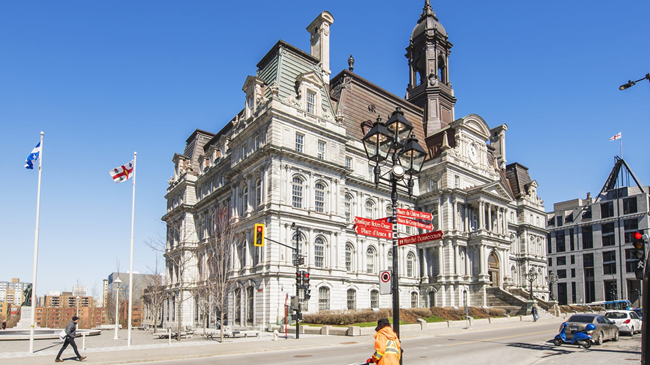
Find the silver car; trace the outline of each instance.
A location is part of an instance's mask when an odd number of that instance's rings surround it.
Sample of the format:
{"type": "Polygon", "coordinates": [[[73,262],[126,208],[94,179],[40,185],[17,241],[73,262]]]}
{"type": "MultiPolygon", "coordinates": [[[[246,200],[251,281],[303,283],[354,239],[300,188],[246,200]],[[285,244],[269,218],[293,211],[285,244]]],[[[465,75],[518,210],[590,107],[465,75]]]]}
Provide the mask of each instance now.
{"type": "Polygon", "coordinates": [[[569,325],[566,333],[567,338],[572,338],[572,334],[568,333],[578,331],[585,330],[587,324],[593,324],[597,327],[593,332],[592,342],[597,345],[601,345],[603,341],[611,339],[618,342],[619,336],[619,330],[617,326],[607,318],[605,316],[597,314],[574,314],[566,321],[569,325]]]}

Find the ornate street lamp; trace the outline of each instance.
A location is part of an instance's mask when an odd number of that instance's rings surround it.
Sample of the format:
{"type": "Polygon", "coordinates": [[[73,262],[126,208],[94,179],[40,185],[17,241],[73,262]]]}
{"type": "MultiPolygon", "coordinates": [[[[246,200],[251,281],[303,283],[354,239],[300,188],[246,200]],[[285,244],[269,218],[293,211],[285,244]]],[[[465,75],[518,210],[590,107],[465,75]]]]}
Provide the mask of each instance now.
{"type": "Polygon", "coordinates": [[[115,314],[115,332],[114,339],[119,339],[118,334],[118,325],[119,311],[118,313],[119,305],[119,287],[122,282],[118,277],[117,279],[112,282],[115,286],[116,297],[115,314]]]}
{"type": "Polygon", "coordinates": [[[404,116],[401,108],[397,107],[385,124],[381,123],[381,118],[377,118],[371,129],[366,133],[362,125],[362,132],[366,134],[362,139],[368,159],[374,163],[374,180],[376,188],[380,182],[391,188],[392,214],[392,228],[393,242],[392,261],[393,329],[399,337],[399,296],[398,273],[398,252],[397,217],[398,186],[407,190],[409,197],[413,192],[413,176],[420,173],[427,154],[411,133],[413,126],[404,116]],[[390,169],[387,173],[388,177],[382,176],[380,163],[387,159],[391,154],[390,169]]]}
{"type": "Polygon", "coordinates": [[[555,275],[553,271],[550,271],[549,274],[546,279],[549,285],[550,299],[551,301],[555,301],[555,299],[553,293],[553,287],[554,283],[558,281],[558,277],[556,276],[555,275]]]}
{"type": "Polygon", "coordinates": [[[528,273],[526,273],[526,277],[527,279],[530,283],[530,300],[534,300],[533,291],[533,283],[536,279],[538,275],[534,268],[531,267],[528,273]]]}
{"type": "Polygon", "coordinates": [[[650,73],[648,73],[643,78],[634,81],[630,80],[625,84],[621,85],[619,88],[620,91],[625,90],[635,85],[638,82],[647,79],[650,81],[650,73]]]}

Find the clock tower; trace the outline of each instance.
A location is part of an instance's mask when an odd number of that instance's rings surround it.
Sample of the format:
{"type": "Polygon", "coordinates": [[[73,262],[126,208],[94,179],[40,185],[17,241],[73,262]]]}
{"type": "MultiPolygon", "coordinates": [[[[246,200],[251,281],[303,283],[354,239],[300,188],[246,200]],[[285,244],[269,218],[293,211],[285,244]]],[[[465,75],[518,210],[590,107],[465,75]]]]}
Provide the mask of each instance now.
{"type": "Polygon", "coordinates": [[[423,123],[425,135],[430,136],[451,123],[454,119],[454,106],[456,101],[450,81],[448,63],[452,45],[448,39],[448,35],[430,5],[430,1],[426,0],[424,8],[419,20],[412,33],[406,55],[409,62],[409,83],[407,89],[406,100],[424,109],[423,123]]]}

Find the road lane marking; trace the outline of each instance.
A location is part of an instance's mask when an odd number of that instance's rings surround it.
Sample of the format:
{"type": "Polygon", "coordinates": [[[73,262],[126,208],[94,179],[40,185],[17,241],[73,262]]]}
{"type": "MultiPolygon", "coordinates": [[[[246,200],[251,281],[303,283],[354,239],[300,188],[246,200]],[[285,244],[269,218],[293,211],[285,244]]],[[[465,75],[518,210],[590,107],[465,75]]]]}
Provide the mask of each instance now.
{"type": "Polygon", "coordinates": [[[492,338],[483,340],[469,341],[460,343],[443,345],[443,346],[447,347],[463,345],[477,343],[481,342],[485,342],[504,339],[520,337],[524,336],[540,334],[549,333],[556,333],[556,331],[539,331],[541,332],[536,332],[519,335],[515,335],[500,337],[492,338]]]}

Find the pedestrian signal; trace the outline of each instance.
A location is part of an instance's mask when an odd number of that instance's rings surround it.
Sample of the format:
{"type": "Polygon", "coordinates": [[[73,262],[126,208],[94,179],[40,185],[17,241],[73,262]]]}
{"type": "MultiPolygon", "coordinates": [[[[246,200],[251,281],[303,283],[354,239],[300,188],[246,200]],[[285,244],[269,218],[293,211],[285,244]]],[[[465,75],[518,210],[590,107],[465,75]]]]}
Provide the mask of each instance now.
{"type": "Polygon", "coordinates": [[[633,237],[632,243],[633,247],[632,254],[632,258],[638,260],[637,267],[635,270],[635,275],[637,279],[642,280],[644,275],[645,265],[645,256],[646,258],[645,248],[646,242],[648,238],[641,230],[634,232],[633,237]]]}
{"type": "Polygon", "coordinates": [[[264,245],[264,237],[265,225],[263,224],[255,224],[254,245],[254,246],[259,247],[263,247],[264,245]]]}

